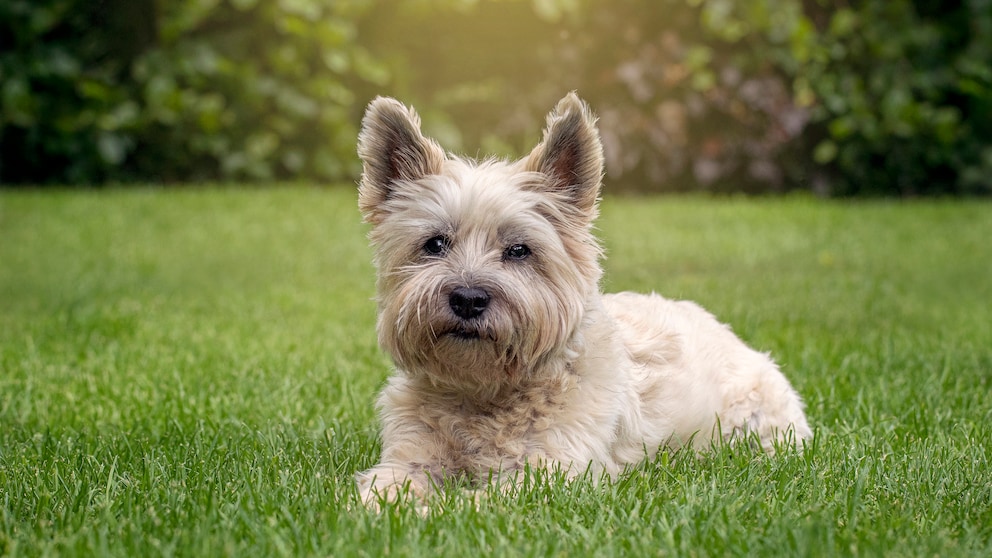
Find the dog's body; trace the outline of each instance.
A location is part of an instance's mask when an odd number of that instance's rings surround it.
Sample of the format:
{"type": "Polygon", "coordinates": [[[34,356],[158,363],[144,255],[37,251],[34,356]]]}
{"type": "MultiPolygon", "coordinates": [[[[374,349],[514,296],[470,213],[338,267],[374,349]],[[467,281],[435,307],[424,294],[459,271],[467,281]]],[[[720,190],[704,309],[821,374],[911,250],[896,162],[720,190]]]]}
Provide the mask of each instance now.
{"type": "Polygon", "coordinates": [[[590,230],[597,213],[603,158],[595,120],[583,102],[570,93],[549,116],[544,139],[528,157],[516,162],[473,162],[447,157],[438,145],[421,134],[417,114],[392,99],[377,98],[368,108],[358,146],[365,167],[358,201],[371,230],[378,272],[379,341],[398,366],[379,398],[383,446],[381,463],[358,476],[362,500],[374,507],[380,498],[393,498],[407,482],[415,495],[424,495],[448,475],[476,480],[511,479],[523,466],[556,467],[572,476],[590,469],[613,475],[666,447],[706,447],[716,438],[733,440],[751,432],[767,451],[778,441],[794,443],[811,436],[798,395],[768,356],[751,349],[696,304],[631,293],[604,295],[599,292],[601,250],[590,230]]]}

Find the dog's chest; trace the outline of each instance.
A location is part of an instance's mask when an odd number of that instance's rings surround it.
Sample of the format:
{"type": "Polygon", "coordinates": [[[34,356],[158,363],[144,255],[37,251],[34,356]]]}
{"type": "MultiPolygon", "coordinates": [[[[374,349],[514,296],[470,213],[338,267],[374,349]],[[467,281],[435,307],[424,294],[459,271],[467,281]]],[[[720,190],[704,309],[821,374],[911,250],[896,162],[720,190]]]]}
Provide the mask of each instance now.
{"type": "Polygon", "coordinates": [[[527,387],[515,391],[495,402],[480,403],[466,399],[451,398],[426,404],[421,414],[439,442],[447,447],[451,466],[465,470],[484,470],[495,467],[506,469],[520,466],[530,458],[544,457],[546,440],[558,417],[565,410],[567,392],[571,386],[569,381],[562,379],[527,387]]]}

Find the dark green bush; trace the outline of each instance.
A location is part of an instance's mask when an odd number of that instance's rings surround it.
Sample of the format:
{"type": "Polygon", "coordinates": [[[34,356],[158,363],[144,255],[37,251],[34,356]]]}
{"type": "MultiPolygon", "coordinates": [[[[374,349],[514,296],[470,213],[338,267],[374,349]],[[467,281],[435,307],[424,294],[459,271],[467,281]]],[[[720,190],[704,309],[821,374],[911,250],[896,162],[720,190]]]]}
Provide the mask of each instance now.
{"type": "Polygon", "coordinates": [[[577,89],[599,112],[612,188],[645,190],[774,191],[803,188],[836,195],[990,194],[992,188],[992,13],[988,0],[745,0],[205,0],[0,0],[0,183],[100,183],[110,181],[262,180],[296,178],[325,181],[357,178],[359,167],[354,152],[356,128],[366,101],[375,94],[391,94],[417,106],[428,130],[452,150],[520,155],[538,140],[543,114],[566,90],[577,89]]]}
{"type": "Polygon", "coordinates": [[[795,69],[800,92],[809,95],[822,139],[813,152],[813,159],[834,171],[834,192],[841,194],[992,194],[992,4],[984,0],[942,1],[930,0],[870,0],[833,10],[817,38],[816,50],[795,69]]]}
{"type": "Polygon", "coordinates": [[[111,121],[116,104],[126,97],[126,92],[117,86],[117,76],[124,68],[110,56],[110,43],[85,32],[101,18],[99,12],[83,3],[69,0],[6,0],[0,3],[0,147],[3,155],[0,161],[0,179],[7,183],[50,179],[66,181],[99,180],[107,175],[107,168],[116,155],[111,135],[116,124],[111,121]]]}
{"type": "Polygon", "coordinates": [[[2,115],[0,182],[98,182],[113,180],[267,179],[297,177],[326,180],[348,179],[358,172],[354,155],[355,121],[369,89],[386,83],[389,69],[372,59],[355,40],[355,22],[368,7],[362,2],[325,2],[317,0],[180,0],[155,2],[151,0],[106,0],[100,3],[77,0],[4,0],[0,7],[0,37],[3,42],[0,67],[2,115]]]}

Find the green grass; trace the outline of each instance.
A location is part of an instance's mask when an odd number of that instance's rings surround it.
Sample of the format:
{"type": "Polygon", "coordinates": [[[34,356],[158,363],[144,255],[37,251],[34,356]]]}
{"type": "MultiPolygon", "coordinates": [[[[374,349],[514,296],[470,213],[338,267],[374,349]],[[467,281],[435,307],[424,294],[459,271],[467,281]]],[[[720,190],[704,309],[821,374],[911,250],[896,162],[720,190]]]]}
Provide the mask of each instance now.
{"type": "Polygon", "coordinates": [[[407,504],[374,515],[357,506],[352,476],[375,462],[379,451],[372,401],[389,368],[374,342],[373,268],[352,190],[284,187],[266,190],[224,189],[34,192],[0,192],[0,556],[377,556],[381,555],[670,556],[804,555],[983,556],[992,551],[992,204],[949,201],[843,203],[794,198],[760,200],[687,198],[606,199],[599,228],[608,251],[606,289],[650,290],[703,303],[755,347],[772,351],[807,402],[817,437],[806,453],[766,457],[728,448],[702,459],[667,453],[610,483],[535,476],[518,492],[486,497],[478,507],[461,491],[446,495],[444,508],[422,518],[407,504]]]}

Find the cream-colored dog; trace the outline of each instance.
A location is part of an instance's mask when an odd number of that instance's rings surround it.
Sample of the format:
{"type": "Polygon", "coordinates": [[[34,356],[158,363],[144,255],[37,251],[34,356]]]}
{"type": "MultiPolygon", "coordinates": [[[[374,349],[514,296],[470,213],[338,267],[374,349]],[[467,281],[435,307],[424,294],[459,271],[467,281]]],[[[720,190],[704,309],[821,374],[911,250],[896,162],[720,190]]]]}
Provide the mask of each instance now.
{"type": "Polygon", "coordinates": [[[376,252],[379,343],[398,366],[378,400],[382,426],[382,463],[357,476],[361,497],[370,507],[397,496],[407,483],[412,494],[424,497],[450,476],[485,484],[490,478],[512,479],[523,466],[559,468],[572,476],[591,470],[613,475],[667,447],[691,446],[703,450],[715,439],[756,438],[768,452],[778,442],[794,444],[811,436],[800,398],[767,355],[752,350],[710,314],[691,302],[674,302],[658,296],[627,293],[604,295],[599,291],[601,249],[592,233],[603,170],[603,154],[594,116],[577,96],[569,93],[548,116],[543,141],[523,160],[475,162],[446,155],[438,144],[422,135],[417,114],[391,98],[376,98],[365,115],[357,149],[365,167],[358,198],[376,252]]]}

